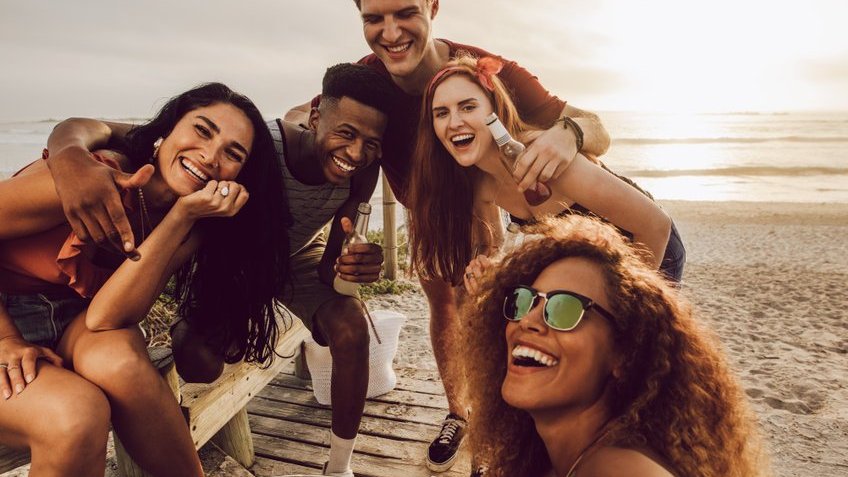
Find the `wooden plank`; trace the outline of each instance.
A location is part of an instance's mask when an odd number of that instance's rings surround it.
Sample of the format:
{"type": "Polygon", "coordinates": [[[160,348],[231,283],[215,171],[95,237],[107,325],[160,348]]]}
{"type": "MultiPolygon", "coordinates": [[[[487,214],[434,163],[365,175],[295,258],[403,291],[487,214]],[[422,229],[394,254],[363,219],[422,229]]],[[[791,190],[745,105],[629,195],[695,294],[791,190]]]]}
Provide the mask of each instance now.
{"type": "MultiPolygon", "coordinates": [[[[268,369],[262,369],[255,365],[243,363],[228,365],[220,378],[211,384],[184,384],[181,389],[183,400],[181,406],[189,424],[196,448],[201,447],[222,427],[246,405],[248,401],[276,376],[291,360],[278,357],[268,369]]],[[[281,338],[276,348],[277,352],[283,356],[290,355],[309,333],[299,320],[295,320],[291,328],[281,338]]]]}
{"type": "MultiPolygon", "coordinates": [[[[376,402],[370,400],[365,403],[365,415],[399,421],[413,422],[427,424],[440,424],[446,415],[442,409],[426,408],[403,404],[392,404],[376,402]]],[[[316,402],[311,391],[303,389],[285,388],[277,386],[268,386],[258,395],[264,398],[288,404],[297,404],[317,408],[326,408],[316,402]]]]}
{"type": "MultiPolygon", "coordinates": [[[[372,456],[355,452],[352,459],[351,468],[358,477],[432,477],[432,472],[427,469],[423,463],[427,445],[423,443],[404,443],[412,447],[412,451],[421,456],[411,461],[372,456]]],[[[255,433],[254,438],[257,454],[267,458],[293,463],[307,467],[313,467],[317,463],[323,463],[326,459],[326,448],[320,447],[295,441],[284,441],[255,433]]],[[[462,452],[456,465],[447,472],[439,475],[448,477],[466,477],[470,472],[469,458],[467,453],[462,452]]],[[[254,473],[259,477],[265,477],[254,467],[254,473]]]]}
{"type": "MultiPolygon", "coordinates": [[[[402,390],[396,389],[385,394],[368,399],[372,401],[393,404],[404,404],[437,409],[447,410],[448,406],[447,400],[444,395],[439,395],[420,393],[416,391],[402,390]]],[[[269,385],[288,388],[305,390],[310,391],[309,387],[305,386],[303,380],[292,375],[280,374],[269,385]]]]}
{"type": "MultiPolygon", "coordinates": [[[[331,431],[327,427],[304,423],[293,424],[292,422],[256,415],[250,415],[250,423],[253,434],[259,434],[284,440],[291,440],[322,447],[329,448],[331,431]]],[[[399,439],[382,437],[362,433],[357,437],[355,447],[357,452],[378,457],[382,457],[413,461],[420,459],[421,455],[410,450],[425,443],[399,439]]]]}
{"type": "Polygon", "coordinates": [[[0,445],[0,472],[6,472],[17,468],[30,462],[30,452],[27,450],[19,450],[6,447],[0,445]]]}
{"type": "MultiPolygon", "coordinates": [[[[444,389],[437,372],[428,370],[418,370],[411,368],[396,368],[397,381],[396,390],[401,390],[412,391],[423,394],[444,395],[444,389]]],[[[280,379],[286,376],[295,376],[293,365],[291,368],[285,368],[281,374],[280,379]]],[[[301,385],[311,389],[311,383],[308,381],[301,381],[301,385]]],[[[277,383],[277,378],[271,383],[277,383]]]]}
{"type": "MultiPolygon", "coordinates": [[[[295,423],[309,424],[329,428],[331,424],[331,411],[327,408],[316,408],[294,404],[282,404],[276,401],[267,400],[260,396],[251,401],[248,405],[248,412],[250,416],[256,415],[282,419],[295,423]]],[[[428,442],[439,432],[441,426],[387,420],[376,417],[364,415],[360,427],[360,435],[373,435],[413,441],[428,442]]]]}
{"type": "Polygon", "coordinates": [[[250,469],[256,477],[276,477],[288,475],[295,475],[299,474],[306,475],[320,475],[321,469],[321,464],[314,467],[309,467],[288,462],[278,460],[257,455],[255,465],[250,469]]]}

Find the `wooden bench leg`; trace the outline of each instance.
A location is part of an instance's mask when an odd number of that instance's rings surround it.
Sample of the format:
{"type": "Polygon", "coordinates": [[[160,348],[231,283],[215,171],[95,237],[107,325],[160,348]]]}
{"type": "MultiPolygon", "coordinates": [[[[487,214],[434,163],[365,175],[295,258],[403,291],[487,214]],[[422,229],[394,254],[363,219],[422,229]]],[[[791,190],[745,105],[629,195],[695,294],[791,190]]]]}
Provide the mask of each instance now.
{"type": "Polygon", "coordinates": [[[231,419],[210,439],[222,450],[245,468],[249,468],[253,465],[255,456],[252,438],[250,430],[247,411],[245,406],[231,419]]]}
{"type": "MultiPolygon", "coordinates": [[[[140,468],[132,459],[126,451],[119,439],[117,435],[113,432],[113,437],[118,467],[118,472],[121,477],[154,477],[140,468]]],[[[179,376],[176,371],[175,364],[172,359],[155,363],[159,370],[178,402],[180,402],[179,376]]]]}
{"type": "Polygon", "coordinates": [[[309,369],[306,360],[305,342],[301,342],[297,353],[295,357],[295,374],[298,378],[311,381],[312,377],[309,369]]]}

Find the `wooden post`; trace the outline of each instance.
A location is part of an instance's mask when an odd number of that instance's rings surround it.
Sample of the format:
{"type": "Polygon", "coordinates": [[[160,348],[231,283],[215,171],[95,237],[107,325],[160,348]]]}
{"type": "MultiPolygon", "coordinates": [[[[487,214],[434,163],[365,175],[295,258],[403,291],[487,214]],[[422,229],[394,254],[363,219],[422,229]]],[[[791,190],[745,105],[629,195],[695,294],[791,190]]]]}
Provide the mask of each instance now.
{"type": "Polygon", "coordinates": [[[394,194],[384,173],[382,176],[383,200],[384,243],[384,254],[385,278],[393,281],[397,278],[398,264],[396,215],[395,211],[396,205],[396,199],[394,194]]]}
{"type": "Polygon", "coordinates": [[[237,413],[210,439],[217,445],[227,454],[244,467],[248,468],[252,466],[254,462],[254,448],[249,425],[246,406],[237,413]]]}

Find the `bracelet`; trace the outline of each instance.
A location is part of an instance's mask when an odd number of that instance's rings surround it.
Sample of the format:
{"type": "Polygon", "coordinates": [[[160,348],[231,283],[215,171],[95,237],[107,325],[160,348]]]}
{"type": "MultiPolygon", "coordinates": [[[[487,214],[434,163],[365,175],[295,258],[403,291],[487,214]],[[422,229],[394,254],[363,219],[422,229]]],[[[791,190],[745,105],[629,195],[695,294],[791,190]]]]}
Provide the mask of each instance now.
{"type": "Polygon", "coordinates": [[[570,117],[564,116],[556,121],[562,121],[564,130],[571,128],[575,135],[576,139],[577,151],[580,152],[582,151],[584,142],[584,135],[581,127],[570,117]]]}

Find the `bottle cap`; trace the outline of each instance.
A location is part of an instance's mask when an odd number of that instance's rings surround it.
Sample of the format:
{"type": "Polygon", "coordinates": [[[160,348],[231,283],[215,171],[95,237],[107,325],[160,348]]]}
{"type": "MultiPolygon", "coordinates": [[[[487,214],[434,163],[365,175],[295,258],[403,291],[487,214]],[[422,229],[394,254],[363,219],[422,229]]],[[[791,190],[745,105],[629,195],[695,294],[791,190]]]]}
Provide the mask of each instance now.
{"type": "Polygon", "coordinates": [[[370,204],[371,203],[363,202],[358,205],[357,212],[361,214],[370,214],[372,209],[370,204]]]}

